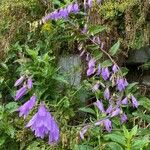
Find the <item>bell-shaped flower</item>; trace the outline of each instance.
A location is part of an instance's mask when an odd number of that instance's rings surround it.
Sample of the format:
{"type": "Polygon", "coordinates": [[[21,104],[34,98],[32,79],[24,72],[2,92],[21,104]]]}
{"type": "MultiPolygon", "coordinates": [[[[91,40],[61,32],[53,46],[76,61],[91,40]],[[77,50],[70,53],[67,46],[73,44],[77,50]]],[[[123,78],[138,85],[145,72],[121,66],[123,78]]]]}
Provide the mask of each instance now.
{"type": "Polygon", "coordinates": [[[30,90],[33,86],[33,82],[31,78],[28,78],[27,83],[28,90],[29,88],[30,90]]]}
{"type": "Polygon", "coordinates": [[[87,76],[90,76],[94,74],[95,72],[95,68],[88,68],[87,72],[87,76]]]}
{"type": "Polygon", "coordinates": [[[106,111],[106,114],[110,114],[113,110],[113,108],[112,104],[110,104],[106,111]]]}
{"type": "Polygon", "coordinates": [[[113,112],[112,110],[111,117],[114,117],[120,114],[121,111],[120,108],[117,107],[113,112]]]}
{"type": "Polygon", "coordinates": [[[18,90],[17,91],[15,96],[15,100],[18,100],[24,96],[27,92],[27,88],[28,87],[24,86],[18,90]]]}
{"type": "Polygon", "coordinates": [[[131,94],[131,99],[133,108],[137,108],[139,104],[136,98],[132,95],[131,94]]]}
{"type": "Polygon", "coordinates": [[[101,68],[100,63],[98,66],[96,75],[100,75],[101,73],[101,68]]]}
{"type": "Polygon", "coordinates": [[[116,83],[117,85],[118,90],[121,92],[121,91],[125,90],[125,89],[128,84],[126,80],[127,79],[121,79],[123,78],[119,79],[121,78],[117,79],[116,83]]]}
{"type": "Polygon", "coordinates": [[[54,144],[58,142],[59,138],[59,129],[57,124],[54,119],[51,115],[50,112],[48,112],[44,105],[45,104],[41,104],[38,109],[38,111],[32,118],[28,123],[26,126],[27,127],[31,127],[31,130],[35,132],[35,136],[38,137],[43,138],[49,134],[49,144],[54,144]]]}
{"type": "Polygon", "coordinates": [[[110,74],[109,69],[108,71],[108,67],[104,68],[102,68],[102,72],[101,73],[104,80],[107,80],[109,78],[110,74]]]}
{"type": "Polygon", "coordinates": [[[105,119],[103,122],[106,130],[107,132],[111,132],[112,128],[112,123],[109,119],[105,119]]]}
{"type": "Polygon", "coordinates": [[[87,5],[88,3],[89,8],[91,8],[93,4],[93,0],[88,0],[87,5]]]}
{"type": "Polygon", "coordinates": [[[125,113],[122,114],[120,120],[121,118],[121,123],[125,123],[128,119],[125,113]]]}
{"type": "Polygon", "coordinates": [[[18,112],[19,110],[19,117],[24,116],[25,119],[28,115],[31,109],[35,106],[36,100],[36,96],[33,95],[30,99],[30,100],[25,103],[20,107],[19,106],[18,112]]]}
{"type": "Polygon", "coordinates": [[[99,89],[100,85],[101,84],[97,83],[92,87],[92,91],[95,92],[99,89]]]}
{"type": "Polygon", "coordinates": [[[126,96],[122,101],[121,103],[124,105],[127,105],[128,103],[128,98],[126,96]]]}
{"type": "Polygon", "coordinates": [[[24,81],[25,77],[26,76],[22,76],[18,79],[17,79],[14,85],[14,86],[18,86],[24,81]]]}
{"type": "Polygon", "coordinates": [[[109,100],[110,97],[110,93],[109,88],[106,88],[104,92],[104,98],[108,100],[109,100]]]}
{"type": "Polygon", "coordinates": [[[119,72],[118,71],[118,67],[114,64],[112,68],[113,73],[119,72]]]}
{"type": "Polygon", "coordinates": [[[94,104],[96,107],[97,105],[97,107],[101,112],[105,113],[105,112],[102,101],[97,100],[94,104]]]}
{"type": "Polygon", "coordinates": [[[80,138],[83,139],[84,139],[84,135],[87,131],[90,126],[89,125],[85,125],[87,126],[84,126],[81,130],[79,134],[80,134],[80,138]]]}

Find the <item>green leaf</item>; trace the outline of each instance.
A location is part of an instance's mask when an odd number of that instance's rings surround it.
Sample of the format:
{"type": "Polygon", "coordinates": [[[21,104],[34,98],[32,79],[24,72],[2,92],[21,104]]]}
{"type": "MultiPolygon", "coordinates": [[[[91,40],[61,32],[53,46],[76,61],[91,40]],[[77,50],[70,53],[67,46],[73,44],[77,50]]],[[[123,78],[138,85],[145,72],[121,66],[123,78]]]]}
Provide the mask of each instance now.
{"type": "Polygon", "coordinates": [[[124,136],[120,134],[121,135],[113,133],[111,134],[104,135],[104,139],[106,140],[110,140],[118,143],[125,146],[126,143],[125,138],[124,136]]]}
{"type": "Polygon", "coordinates": [[[120,45],[120,41],[119,41],[116,43],[110,48],[109,53],[113,56],[118,52],[120,45]]]}
{"type": "MultiPolygon", "coordinates": [[[[107,142],[107,148],[108,146],[109,150],[124,150],[121,145],[120,145],[117,143],[113,142],[109,142],[108,144],[107,142]]],[[[107,149],[106,148],[106,150],[107,150],[107,149]]]]}
{"type": "Polygon", "coordinates": [[[79,110],[87,113],[95,114],[95,111],[93,109],[84,107],[83,108],[79,108],[79,110]]]}
{"type": "Polygon", "coordinates": [[[137,134],[138,126],[136,124],[135,128],[134,126],[130,132],[130,134],[131,138],[137,134]]]}
{"type": "Polygon", "coordinates": [[[112,64],[111,60],[106,60],[100,65],[103,67],[107,67],[112,66],[112,64]]]}
{"type": "Polygon", "coordinates": [[[92,150],[94,149],[90,146],[86,145],[75,145],[73,149],[74,150],[92,150]]]}
{"type": "Polygon", "coordinates": [[[34,59],[36,59],[38,55],[38,52],[36,50],[26,49],[27,53],[34,59]]]}
{"type": "Polygon", "coordinates": [[[138,150],[143,149],[143,148],[148,146],[150,143],[149,136],[144,136],[146,137],[141,138],[143,139],[139,138],[141,139],[136,139],[134,140],[131,148],[133,149],[131,150],[138,150]]]}
{"type": "Polygon", "coordinates": [[[96,25],[92,25],[94,26],[89,27],[89,34],[91,34],[93,36],[96,34],[100,33],[106,30],[107,28],[104,26],[96,25]]]}
{"type": "Polygon", "coordinates": [[[126,127],[124,126],[123,125],[123,130],[125,138],[128,139],[130,138],[130,135],[126,127]]]}
{"type": "Polygon", "coordinates": [[[15,102],[11,102],[7,104],[6,103],[5,107],[10,113],[15,112],[18,108],[18,104],[15,102]]]}
{"type": "Polygon", "coordinates": [[[139,101],[140,105],[144,107],[145,108],[150,111],[150,99],[145,97],[143,97],[139,99],[139,101]]]}
{"type": "Polygon", "coordinates": [[[4,136],[0,136],[0,146],[1,146],[5,143],[6,137],[4,136]]]}

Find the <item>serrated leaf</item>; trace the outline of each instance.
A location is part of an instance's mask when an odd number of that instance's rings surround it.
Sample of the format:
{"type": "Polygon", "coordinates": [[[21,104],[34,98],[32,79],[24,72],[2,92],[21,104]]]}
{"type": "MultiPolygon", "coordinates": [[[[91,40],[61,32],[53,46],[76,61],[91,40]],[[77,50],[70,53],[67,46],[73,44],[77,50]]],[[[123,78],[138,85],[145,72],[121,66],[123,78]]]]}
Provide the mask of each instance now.
{"type": "Polygon", "coordinates": [[[150,112],[150,99],[145,97],[143,97],[139,99],[139,101],[140,105],[149,110],[150,112]]]}
{"type": "Polygon", "coordinates": [[[130,135],[131,137],[136,135],[137,133],[138,126],[136,124],[135,128],[134,126],[130,132],[130,135]]]}
{"type": "Polygon", "coordinates": [[[37,59],[38,53],[36,50],[26,49],[27,52],[31,57],[35,59],[36,57],[37,59]]]}
{"type": "Polygon", "coordinates": [[[125,126],[123,126],[123,130],[125,138],[128,139],[129,139],[130,135],[129,132],[125,126]]]}
{"type": "Polygon", "coordinates": [[[110,55],[114,56],[118,51],[120,46],[120,41],[119,41],[113,45],[110,49],[109,51],[110,55]]]}
{"type": "Polygon", "coordinates": [[[83,108],[79,108],[79,110],[87,113],[95,114],[95,111],[93,109],[84,107],[83,108]]]}

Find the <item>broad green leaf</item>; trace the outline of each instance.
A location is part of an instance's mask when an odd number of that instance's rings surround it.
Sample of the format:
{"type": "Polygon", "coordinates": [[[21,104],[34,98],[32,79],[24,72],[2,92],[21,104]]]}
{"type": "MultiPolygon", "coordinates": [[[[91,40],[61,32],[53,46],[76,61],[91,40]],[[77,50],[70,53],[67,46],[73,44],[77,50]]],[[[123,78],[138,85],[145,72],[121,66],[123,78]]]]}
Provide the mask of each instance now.
{"type": "Polygon", "coordinates": [[[89,34],[91,34],[93,36],[96,34],[100,33],[106,30],[107,28],[104,26],[96,25],[92,25],[94,26],[89,27],[89,34]]]}
{"type": "Polygon", "coordinates": [[[92,150],[94,149],[90,146],[86,145],[75,145],[73,149],[74,150],[92,150]]]}
{"type": "Polygon", "coordinates": [[[112,66],[112,64],[111,60],[106,60],[100,65],[103,67],[107,67],[112,66]]]}
{"type": "Polygon", "coordinates": [[[150,112],[150,99],[145,97],[143,97],[139,99],[139,101],[140,105],[149,110],[150,112]]]}
{"type": "Polygon", "coordinates": [[[124,136],[122,135],[117,134],[113,133],[111,134],[104,135],[104,139],[106,140],[110,140],[118,143],[125,146],[126,142],[125,140],[126,140],[124,136]]]}
{"type": "Polygon", "coordinates": [[[26,49],[27,52],[31,57],[35,59],[36,57],[37,59],[38,53],[36,50],[26,49]]]}
{"type": "Polygon", "coordinates": [[[110,48],[109,53],[113,56],[118,52],[120,45],[120,41],[119,41],[116,43],[110,48]]]}
{"type": "Polygon", "coordinates": [[[99,49],[99,46],[94,44],[90,44],[92,45],[87,45],[86,48],[90,50],[93,50],[94,51],[99,49]]]}
{"type": "Polygon", "coordinates": [[[0,146],[1,146],[5,143],[6,137],[4,136],[0,136],[0,146]]]}
{"type": "Polygon", "coordinates": [[[87,113],[95,114],[95,111],[93,109],[84,107],[83,108],[79,108],[79,110],[87,113]]]}
{"type": "Polygon", "coordinates": [[[130,134],[131,138],[137,134],[138,126],[136,124],[135,128],[134,126],[130,132],[130,134]]]}
{"type": "Polygon", "coordinates": [[[15,112],[17,110],[18,106],[19,105],[15,102],[11,102],[7,104],[6,103],[5,107],[10,113],[15,112]]]}
{"type": "Polygon", "coordinates": [[[110,148],[105,150],[124,150],[121,145],[118,145],[120,144],[113,142],[111,142],[107,144],[107,148],[110,148]]]}

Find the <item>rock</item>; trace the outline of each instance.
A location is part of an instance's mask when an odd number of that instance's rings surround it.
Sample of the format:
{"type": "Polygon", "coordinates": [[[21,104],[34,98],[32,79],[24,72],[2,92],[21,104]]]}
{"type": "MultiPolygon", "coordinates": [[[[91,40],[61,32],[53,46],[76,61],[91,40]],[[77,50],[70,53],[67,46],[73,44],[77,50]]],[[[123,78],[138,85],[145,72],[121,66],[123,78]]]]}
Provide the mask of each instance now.
{"type": "Polygon", "coordinates": [[[142,48],[138,50],[131,51],[131,53],[129,55],[129,60],[128,58],[127,63],[139,64],[144,63],[149,60],[150,60],[150,47],[146,47],[142,48]]]}
{"type": "Polygon", "coordinates": [[[58,65],[60,68],[60,72],[65,78],[69,83],[70,84],[75,86],[79,86],[81,81],[82,68],[81,65],[81,60],[79,56],[80,55],[68,55],[66,56],[61,56],[59,61],[58,65]]]}

